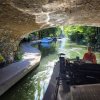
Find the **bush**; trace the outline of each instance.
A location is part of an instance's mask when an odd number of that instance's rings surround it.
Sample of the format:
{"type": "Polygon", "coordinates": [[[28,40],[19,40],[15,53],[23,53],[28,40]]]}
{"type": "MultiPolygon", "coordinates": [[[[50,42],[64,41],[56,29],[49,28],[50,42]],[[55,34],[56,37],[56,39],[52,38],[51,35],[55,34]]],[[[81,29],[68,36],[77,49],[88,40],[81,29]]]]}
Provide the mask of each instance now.
{"type": "Polygon", "coordinates": [[[21,50],[17,52],[14,59],[16,60],[14,61],[18,61],[22,60],[22,56],[23,52],[22,54],[21,50]]]}
{"type": "Polygon", "coordinates": [[[84,37],[84,35],[80,33],[76,32],[77,33],[71,33],[69,36],[70,40],[74,42],[81,43],[83,41],[84,37]]]}

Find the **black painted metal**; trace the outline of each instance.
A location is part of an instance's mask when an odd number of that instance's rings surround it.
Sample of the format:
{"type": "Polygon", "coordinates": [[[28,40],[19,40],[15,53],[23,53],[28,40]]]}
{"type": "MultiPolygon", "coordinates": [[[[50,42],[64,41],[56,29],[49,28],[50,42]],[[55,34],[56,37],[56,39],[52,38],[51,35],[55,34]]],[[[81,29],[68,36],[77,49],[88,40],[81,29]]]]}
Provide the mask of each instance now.
{"type": "MultiPolygon", "coordinates": [[[[59,59],[59,65],[57,65],[61,68],[57,71],[59,71],[59,74],[56,74],[59,76],[52,76],[55,77],[55,83],[56,85],[54,90],[53,88],[53,96],[52,100],[64,100],[67,98],[61,95],[61,98],[63,99],[59,99],[58,93],[59,95],[62,90],[65,95],[69,92],[70,92],[70,88],[72,85],[76,85],[91,84],[100,83],[100,64],[90,64],[78,63],[79,60],[75,61],[74,63],[70,63],[69,61],[65,59],[64,54],[60,54],[59,59]],[[59,90],[62,89],[61,91],[59,90]],[[68,90],[67,92],[65,91],[68,90]]],[[[57,66],[54,67],[57,68],[57,66]]]]}

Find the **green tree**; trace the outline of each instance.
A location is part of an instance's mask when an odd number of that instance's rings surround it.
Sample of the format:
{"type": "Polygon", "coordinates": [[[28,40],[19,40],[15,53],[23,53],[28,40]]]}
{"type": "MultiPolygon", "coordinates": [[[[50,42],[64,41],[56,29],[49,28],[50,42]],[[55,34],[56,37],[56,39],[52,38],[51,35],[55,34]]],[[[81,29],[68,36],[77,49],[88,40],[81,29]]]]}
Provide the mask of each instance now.
{"type": "Polygon", "coordinates": [[[59,30],[59,27],[50,27],[52,28],[48,28],[35,32],[31,33],[33,34],[37,34],[37,37],[39,33],[41,35],[40,38],[47,37],[56,37],[59,32],[60,28],[59,30]]]}
{"type": "Polygon", "coordinates": [[[91,40],[91,38],[90,37],[95,34],[95,28],[90,26],[82,26],[78,25],[74,26],[69,25],[71,26],[64,26],[64,31],[66,35],[68,35],[71,40],[74,41],[81,42],[79,41],[83,42],[81,41],[85,40],[85,42],[90,42],[91,40]]]}

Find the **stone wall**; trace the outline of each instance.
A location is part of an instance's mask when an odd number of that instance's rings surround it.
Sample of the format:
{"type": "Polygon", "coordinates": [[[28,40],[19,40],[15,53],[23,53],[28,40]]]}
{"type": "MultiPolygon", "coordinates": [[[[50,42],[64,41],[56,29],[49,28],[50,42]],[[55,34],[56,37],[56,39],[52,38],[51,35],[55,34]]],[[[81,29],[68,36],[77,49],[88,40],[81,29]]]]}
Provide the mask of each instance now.
{"type": "Polygon", "coordinates": [[[27,34],[31,33],[33,31],[39,30],[45,28],[60,25],[70,25],[68,24],[74,25],[76,24],[94,26],[100,26],[100,0],[0,0],[0,51],[2,54],[6,59],[9,58],[10,53],[12,53],[17,52],[19,43],[21,39],[22,38],[27,34]]]}

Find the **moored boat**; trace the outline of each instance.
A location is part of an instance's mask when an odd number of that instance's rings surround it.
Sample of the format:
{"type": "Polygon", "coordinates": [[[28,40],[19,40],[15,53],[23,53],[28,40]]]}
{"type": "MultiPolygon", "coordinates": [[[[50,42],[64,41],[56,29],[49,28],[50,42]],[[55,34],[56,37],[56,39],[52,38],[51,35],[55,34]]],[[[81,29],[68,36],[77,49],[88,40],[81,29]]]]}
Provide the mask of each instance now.
{"type": "Polygon", "coordinates": [[[93,100],[99,100],[98,98],[100,94],[99,89],[100,91],[100,64],[96,64],[84,63],[80,62],[79,58],[78,60],[73,60],[73,62],[69,62],[71,61],[65,59],[65,58],[60,56],[59,59],[59,60],[56,64],[53,71],[53,74],[52,74],[50,82],[44,96],[43,100],[84,100],[82,99],[86,100],[85,98],[87,98],[87,100],[91,100],[90,98],[93,98],[93,100]],[[83,92],[83,88],[84,86],[84,90],[83,92]],[[96,95],[95,97],[93,96],[96,95]]]}
{"type": "Polygon", "coordinates": [[[40,41],[43,43],[48,43],[53,41],[53,39],[49,37],[45,37],[47,38],[44,38],[40,41]]]}

